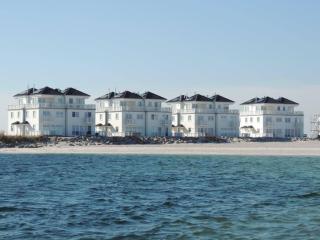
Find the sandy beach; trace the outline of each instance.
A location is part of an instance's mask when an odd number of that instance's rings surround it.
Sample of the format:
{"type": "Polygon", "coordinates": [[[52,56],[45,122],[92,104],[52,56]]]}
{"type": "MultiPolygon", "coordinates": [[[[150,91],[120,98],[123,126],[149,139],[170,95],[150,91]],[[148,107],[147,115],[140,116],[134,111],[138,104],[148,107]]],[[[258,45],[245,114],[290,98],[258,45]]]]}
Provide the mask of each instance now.
{"type": "Polygon", "coordinates": [[[260,143],[254,142],[227,143],[213,144],[212,143],[206,144],[174,144],[152,145],[99,145],[77,146],[70,146],[61,144],[48,146],[39,148],[4,148],[0,149],[0,153],[21,154],[100,154],[159,154],[163,155],[167,154],[180,155],[249,155],[272,156],[320,156],[320,141],[302,141],[300,142],[264,142],[260,143]]]}

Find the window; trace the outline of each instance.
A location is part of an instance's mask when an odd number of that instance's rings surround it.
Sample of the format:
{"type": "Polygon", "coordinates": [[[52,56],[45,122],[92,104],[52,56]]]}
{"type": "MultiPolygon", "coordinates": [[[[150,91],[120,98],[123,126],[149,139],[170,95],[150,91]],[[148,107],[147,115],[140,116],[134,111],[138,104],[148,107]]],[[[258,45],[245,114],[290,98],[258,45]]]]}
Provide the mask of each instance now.
{"type": "Polygon", "coordinates": [[[165,115],[165,120],[169,120],[169,115],[165,115]]]}
{"type": "Polygon", "coordinates": [[[36,111],[33,111],[33,118],[36,118],[36,111]]]}
{"type": "Polygon", "coordinates": [[[281,109],[280,105],[279,107],[278,105],[277,110],[280,111],[281,109]]]}
{"type": "Polygon", "coordinates": [[[214,119],[214,116],[208,116],[208,120],[211,121],[215,120],[214,119]]]}
{"type": "Polygon", "coordinates": [[[11,118],[11,120],[14,116],[13,112],[10,113],[11,118]]]}
{"type": "Polygon", "coordinates": [[[202,116],[198,116],[198,121],[203,121],[204,119],[204,117],[202,116]]]}
{"type": "Polygon", "coordinates": [[[85,115],[86,118],[91,118],[92,114],[91,112],[86,112],[85,115]]]}
{"type": "Polygon", "coordinates": [[[158,106],[158,102],[155,102],[154,105],[155,108],[159,107],[158,106]]]}
{"type": "Polygon", "coordinates": [[[151,120],[155,120],[155,114],[151,114],[151,120]]]}
{"type": "Polygon", "coordinates": [[[287,108],[283,107],[283,111],[287,110],[285,109],[287,108]]]}
{"type": "Polygon", "coordinates": [[[188,128],[188,131],[191,132],[191,128],[188,128]]]}
{"type": "Polygon", "coordinates": [[[29,112],[30,111],[26,111],[26,118],[28,118],[29,112]]]}
{"type": "Polygon", "coordinates": [[[245,122],[247,123],[248,122],[248,118],[245,118],[245,122]]]}
{"type": "Polygon", "coordinates": [[[257,121],[259,124],[260,120],[260,117],[257,117],[257,121]]]}
{"type": "Polygon", "coordinates": [[[59,118],[63,118],[64,114],[63,112],[56,112],[56,117],[59,118]]]}
{"type": "Polygon", "coordinates": [[[282,118],[276,118],[276,122],[282,122],[282,118]]]}
{"type": "Polygon", "coordinates": [[[14,130],[14,128],[11,124],[11,132],[15,131],[14,130]]]}
{"type": "Polygon", "coordinates": [[[192,120],[192,116],[190,114],[188,117],[188,121],[191,121],[192,120]]]}
{"type": "Polygon", "coordinates": [[[103,120],[103,114],[99,114],[99,119],[102,120],[103,120]]]}
{"type": "Polygon", "coordinates": [[[288,123],[292,122],[291,121],[291,118],[285,118],[285,122],[288,123]]]}
{"type": "Polygon", "coordinates": [[[73,98],[70,98],[69,100],[69,104],[73,104],[73,98]]]}
{"type": "Polygon", "coordinates": [[[119,114],[117,112],[115,116],[116,120],[119,120],[119,114]]]}
{"type": "Polygon", "coordinates": [[[143,119],[143,114],[137,114],[137,119],[141,119],[139,120],[143,119]]]}
{"type": "Polygon", "coordinates": [[[119,128],[117,127],[115,127],[116,132],[119,132],[119,128]]]}
{"type": "Polygon", "coordinates": [[[72,117],[74,118],[78,118],[79,116],[79,112],[72,112],[72,117]]]}
{"type": "Polygon", "coordinates": [[[72,135],[80,135],[80,127],[75,125],[73,125],[72,128],[72,135]]]}
{"type": "Polygon", "coordinates": [[[272,118],[271,117],[267,117],[266,120],[267,123],[271,123],[272,122],[272,118]]]}
{"type": "Polygon", "coordinates": [[[43,116],[46,117],[50,117],[50,112],[48,111],[43,111],[43,116]]]}
{"type": "Polygon", "coordinates": [[[20,115],[20,112],[17,112],[17,116],[19,119],[20,115]]]}
{"type": "Polygon", "coordinates": [[[252,124],[253,120],[253,117],[250,117],[250,121],[252,124]]]}
{"type": "Polygon", "coordinates": [[[126,119],[132,119],[132,115],[130,114],[126,114],[126,119]]]}

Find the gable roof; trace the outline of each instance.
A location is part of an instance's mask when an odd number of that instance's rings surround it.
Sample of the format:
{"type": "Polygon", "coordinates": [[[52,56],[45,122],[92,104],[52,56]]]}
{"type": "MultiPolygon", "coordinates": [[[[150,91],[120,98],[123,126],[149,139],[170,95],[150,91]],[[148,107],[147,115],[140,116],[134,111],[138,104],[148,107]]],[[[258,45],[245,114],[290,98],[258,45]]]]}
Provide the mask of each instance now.
{"type": "Polygon", "coordinates": [[[154,99],[165,100],[167,99],[160,96],[149,91],[148,91],[144,93],[143,92],[142,97],[145,99],[154,99]]]}
{"type": "Polygon", "coordinates": [[[215,95],[210,98],[211,99],[215,102],[226,102],[233,103],[235,102],[231,100],[220,95],[215,95]]]}
{"type": "Polygon", "coordinates": [[[170,103],[177,102],[181,102],[185,101],[188,97],[185,95],[181,95],[168,101],[166,102],[170,103]]]}
{"type": "Polygon", "coordinates": [[[37,91],[37,89],[35,88],[30,88],[24,91],[14,95],[14,97],[25,96],[33,94],[33,92],[37,91]]]}
{"type": "Polygon", "coordinates": [[[198,101],[203,102],[210,102],[213,100],[209,98],[200,94],[196,94],[186,99],[185,101],[195,101],[200,102],[198,101]]]}
{"type": "Polygon", "coordinates": [[[272,104],[298,104],[288,99],[281,97],[277,99],[272,98],[267,96],[268,97],[259,98],[257,97],[249,100],[241,104],[241,105],[256,104],[261,104],[265,103],[272,104]]]}
{"type": "Polygon", "coordinates": [[[91,95],[89,95],[74,88],[68,88],[64,90],[63,93],[65,95],[81,96],[85,96],[89,97],[91,95]]]}
{"type": "Polygon", "coordinates": [[[114,98],[118,98],[119,100],[119,98],[134,99],[143,99],[142,96],[141,96],[138,94],[128,91],[124,91],[124,92],[118,94],[114,96],[114,98]]]}
{"type": "Polygon", "coordinates": [[[114,92],[110,92],[102,96],[95,99],[96,100],[113,99],[112,98],[117,94],[114,92]]]}

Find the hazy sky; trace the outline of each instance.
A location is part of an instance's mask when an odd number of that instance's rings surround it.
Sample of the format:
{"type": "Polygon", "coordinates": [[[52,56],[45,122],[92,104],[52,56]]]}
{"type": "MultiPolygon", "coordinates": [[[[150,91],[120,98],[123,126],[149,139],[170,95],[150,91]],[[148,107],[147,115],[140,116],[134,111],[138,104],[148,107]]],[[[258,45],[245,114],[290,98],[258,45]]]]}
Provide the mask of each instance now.
{"type": "Polygon", "coordinates": [[[110,89],[140,91],[150,90],[169,98],[182,94],[202,93],[208,95],[219,93],[240,103],[253,97],[269,95],[273,97],[285,96],[300,103],[299,110],[305,110],[306,133],[308,131],[311,114],[319,112],[320,93],[320,1],[282,0],[249,1],[179,0],[143,1],[138,0],[90,1],[71,0],[39,1],[11,0],[0,3],[0,129],[5,129],[7,124],[7,106],[12,100],[12,95],[34,85],[39,88],[47,85],[58,88],[75,87],[96,97],[105,93],[110,89]]]}

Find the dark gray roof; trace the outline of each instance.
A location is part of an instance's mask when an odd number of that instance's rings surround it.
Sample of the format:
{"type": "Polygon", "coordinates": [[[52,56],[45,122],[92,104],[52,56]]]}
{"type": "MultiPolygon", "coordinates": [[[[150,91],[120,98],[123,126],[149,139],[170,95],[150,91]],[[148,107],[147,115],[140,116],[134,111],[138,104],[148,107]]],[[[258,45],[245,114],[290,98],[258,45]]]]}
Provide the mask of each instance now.
{"type": "Polygon", "coordinates": [[[64,90],[63,93],[65,95],[81,96],[85,96],[89,97],[91,95],[89,95],[74,88],[68,88],[64,90]]]}
{"type": "Polygon", "coordinates": [[[30,88],[26,90],[15,95],[14,96],[14,97],[23,96],[34,94],[32,93],[38,90],[35,88],[30,88]]]}
{"type": "Polygon", "coordinates": [[[177,102],[181,102],[185,101],[188,97],[185,95],[181,95],[168,101],[166,102],[170,103],[177,102]]]}
{"type": "Polygon", "coordinates": [[[36,90],[38,91],[33,92],[32,96],[33,95],[62,95],[64,94],[60,91],[62,90],[56,89],[54,89],[49,87],[45,87],[43,88],[36,90]]]}
{"type": "Polygon", "coordinates": [[[226,102],[233,103],[235,102],[231,100],[220,95],[215,95],[210,98],[215,102],[226,102]]]}
{"type": "Polygon", "coordinates": [[[297,105],[299,104],[295,102],[286,98],[282,97],[281,97],[277,99],[278,101],[279,102],[283,104],[290,104],[297,105]]]}
{"type": "Polygon", "coordinates": [[[40,89],[31,88],[23,92],[19,93],[13,96],[15,97],[31,95],[67,95],[82,96],[86,96],[88,97],[89,95],[78,90],[73,88],[68,88],[63,91],[62,91],[59,89],[54,89],[50,87],[47,86],[40,89]]]}
{"type": "Polygon", "coordinates": [[[205,102],[210,102],[213,100],[209,98],[200,94],[196,94],[186,99],[185,101],[195,101],[200,102],[198,101],[202,102],[200,101],[205,102]]]}
{"type": "Polygon", "coordinates": [[[145,99],[153,99],[166,100],[166,98],[164,98],[158,95],[148,91],[144,93],[143,92],[142,97],[145,99]]]}
{"type": "Polygon", "coordinates": [[[96,100],[100,100],[111,99],[117,94],[114,92],[110,92],[102,96],[95,99],[96,100]]]}
{"type": "Polygon", "coordinates": [[[119,100],[119,98],[134,99],[143,99],[142,96],[139,95],[139,94],[128,91],[125,91],[121,93],[115,95],[114,98],[118,98],[119,100]]]}
{"type": "Polygon", "coordinates": [[[288,99],[281,97],[277,99],[275,99],[270,97],[256,98],[258,97],[251,99],[241,104],[241,105],[256,104],[261,104],[265,103],[272,104],[298,104],[288,99]]]}

